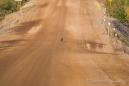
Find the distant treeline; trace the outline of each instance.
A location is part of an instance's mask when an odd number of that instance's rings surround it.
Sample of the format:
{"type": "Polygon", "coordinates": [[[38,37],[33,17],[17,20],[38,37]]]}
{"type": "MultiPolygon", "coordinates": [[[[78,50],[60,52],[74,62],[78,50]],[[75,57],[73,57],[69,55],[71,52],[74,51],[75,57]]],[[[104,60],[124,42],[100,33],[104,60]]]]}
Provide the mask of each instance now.
{"type": "MultiPolygon", "coordinates": [[[[17,1],[13,0],[0,0],[0,16],[3,16],[10,13],[15,12],[19,10],[19,3],[17,1]]],[[[22,5],[26,4],[24,3],[30,0],[22,0],[21,5],[22,5]]]]}
{"type": "Polygon", "coordinates": [[[120,22],[124,23],[125,22],[129,22],[129,0],[113,0],[110,2],[109,3],[110,0],[106,0],[106,4],[105,5],[107,9],[107,14],[113,17],[118,19],[120,22]]]}

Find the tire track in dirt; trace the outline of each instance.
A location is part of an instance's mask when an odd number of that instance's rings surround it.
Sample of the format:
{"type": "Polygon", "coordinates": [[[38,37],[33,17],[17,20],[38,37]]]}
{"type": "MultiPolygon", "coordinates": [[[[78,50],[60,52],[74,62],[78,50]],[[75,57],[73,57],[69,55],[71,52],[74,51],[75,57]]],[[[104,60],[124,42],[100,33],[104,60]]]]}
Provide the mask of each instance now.
{"type": "Polygon", "coordinates": [[[91,18],[91,15],[94,15],[90,13],[88,7],[87,8],[88,3],[84,0],[80,2],[80,9],[83,9],[81,13],[82,18],[82,22],[84,22],[83,25],[85,26],[83,30],[81,27],[82,31],[82,35],[84,39],[84,47],[85,47],[87,51],[92,52],[104,52],[103,48],[105,44],[102,43],[101,39],[93,26],[94,26],[91,18]]]}

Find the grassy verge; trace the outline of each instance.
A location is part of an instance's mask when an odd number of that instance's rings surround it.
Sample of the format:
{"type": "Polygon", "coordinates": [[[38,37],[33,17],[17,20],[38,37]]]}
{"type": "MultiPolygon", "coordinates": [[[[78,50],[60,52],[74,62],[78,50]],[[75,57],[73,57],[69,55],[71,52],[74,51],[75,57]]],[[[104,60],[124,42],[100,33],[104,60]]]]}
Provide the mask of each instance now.
{"type": "Polygon", "coordinates": [[[107,13],[108,15],[113,17],[117,19],[121,22],[124,23],[129,21],[129,0],[112,0],[112,2],[109,2],[109,0],[106,0],[105,5],[105,6],[107,9],[107,13]]]}
{"type": "MultiPolygon", "coordinates": [[[[13,12],[17,12],[20,8],[19,6],[19,2],[18,2],[14,0],[0,0],[0,17],[3,16],[4,16],[13,12]]],[[[28,1],[30,0],[22,0],[21,5],[23,5],[28,1]]]]}

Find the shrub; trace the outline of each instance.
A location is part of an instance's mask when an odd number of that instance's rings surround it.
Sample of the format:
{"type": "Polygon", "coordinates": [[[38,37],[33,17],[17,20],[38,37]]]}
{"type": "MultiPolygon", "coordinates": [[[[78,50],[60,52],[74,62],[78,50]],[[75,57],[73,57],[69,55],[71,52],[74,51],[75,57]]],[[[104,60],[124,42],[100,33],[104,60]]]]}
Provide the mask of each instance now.
{"type": "Polygon", "coordinates": [[[125,39],[122,37],[120,37],[120,41],[125,42],[125,39]]]}
{"type": "Polygon", "coordinates": [[[127,44],[128,46],[129,48],[129,43],[127,44]]]}
{"type": "MultiPolygon", "coordinates": [[[[19,10],[18,6],[18,2],[17,2],[14,0],[0,0],[0,13],[1,11],[0,15],[0,17],[3,13],[4,15],[7,14],[18,11],[19,10]]],[[[24,5],[25,1],[26,2],[30,0],[22,0],[21,4],[24,5]]]]}

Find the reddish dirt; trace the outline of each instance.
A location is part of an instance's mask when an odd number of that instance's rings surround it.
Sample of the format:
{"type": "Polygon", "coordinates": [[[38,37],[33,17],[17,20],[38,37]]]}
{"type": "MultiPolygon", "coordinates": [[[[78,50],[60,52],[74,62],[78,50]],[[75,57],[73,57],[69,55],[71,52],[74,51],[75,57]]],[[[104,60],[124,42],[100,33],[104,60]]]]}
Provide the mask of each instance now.
{"type": "Polygon", "coordinates": [[[19,22],[11,27],[12,33],[11,33],[0,38],[0,52],[2,52],[0,58],[0,86],[128,86],[129,84],[129,77],[128,79],[129,73],[128,69],[129,67],[129,56],[127,55],[114,53],[114,48],[110,44],[108,36],[102,34],[102,29],[103,31],[104,26],[101,22],[100,18],[102,17],[101,11],[98,10],[95,5],[95,0],[38,0],[35,6],[29,10],[25,12],[21,18],[20,18],[19,22]],[[63,41],[61,42],[60,40],[63,36],[63,41]],[[29,33],[31,32],[36,32],[33,34],[29,33]]]}

